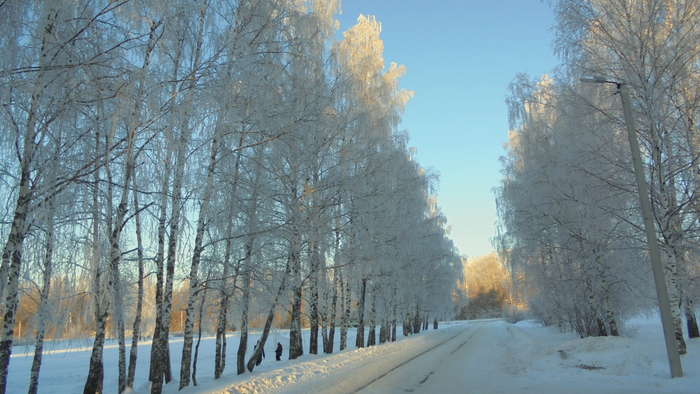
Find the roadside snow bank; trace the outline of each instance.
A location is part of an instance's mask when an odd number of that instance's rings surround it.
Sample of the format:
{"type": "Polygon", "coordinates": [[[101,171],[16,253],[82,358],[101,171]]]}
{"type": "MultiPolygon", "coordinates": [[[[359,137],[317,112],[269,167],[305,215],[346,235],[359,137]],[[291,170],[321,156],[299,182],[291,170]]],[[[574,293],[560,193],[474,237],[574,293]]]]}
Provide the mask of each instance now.
{"type": "Polygon", "coordinates": [[[632,339],[621,337],[589,337],[565,342],[557,347],[557,353],[561,360],[559,364],[566,368],[577,368],[594,371],[607,375],[627,376],[637,374],[643,371],[649,371],[652,367],[653,361],[648,354],[644,354],[643,347],[638,346],[632,339]]]}
{"type": "Polygon", "coordinates": [[[534,328],[543,327],[542,323],[536,320],[532,320],[528,319],[529,320],[522,320],[517,322],[513,324],[515,327],[520,327],[531,328],[536,327],[534,328]]]}
{"type": "MultiPolygon", "coordinates": [[[[530,353],[530,364],[525,375],[538,380],[549,381],[559,380],[568,382],[578,389],[611,393],[700,393],[700,339],[687,340],[688,354],[681,356],[685,376],[681,378],[671,379],[668,366],[660,322],[657,316],[653,314],[634,317],[625,322],[625,333],[629,336],[615,337],[591,337],[579,339],[570,334],[557,333],[548,328],[518,327],[524,331],[540,338],[536,341],[542,345],[543,351],[530,353]]],[[[527,351],[531,352],[533,347],[529,345],[527,351]]]]}

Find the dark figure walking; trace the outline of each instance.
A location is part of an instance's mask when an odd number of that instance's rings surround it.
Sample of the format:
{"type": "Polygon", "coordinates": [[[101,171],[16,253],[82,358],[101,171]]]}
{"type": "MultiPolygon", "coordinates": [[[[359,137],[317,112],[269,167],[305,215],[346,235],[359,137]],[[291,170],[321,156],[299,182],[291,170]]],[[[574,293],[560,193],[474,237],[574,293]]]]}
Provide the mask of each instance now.
{"type": "MultiPolygon", "coordinates": [[[[260,355],[256,361],[256,365],[260,365],[263,359],[265,358],[264,348],[265,347],[261,348],[261,352],[260,355]]],[[[255,350],[254,351],[260,346],[260,340],[258,340],[255,346],[255,350]]]]}
{"type": "Polygon", "coordinates": [[[281,343],[278,342],[275,352],[276,354],[276,360],[280,362],[281,358],[283,352],[283,348],[281,344],[281,343]]]}

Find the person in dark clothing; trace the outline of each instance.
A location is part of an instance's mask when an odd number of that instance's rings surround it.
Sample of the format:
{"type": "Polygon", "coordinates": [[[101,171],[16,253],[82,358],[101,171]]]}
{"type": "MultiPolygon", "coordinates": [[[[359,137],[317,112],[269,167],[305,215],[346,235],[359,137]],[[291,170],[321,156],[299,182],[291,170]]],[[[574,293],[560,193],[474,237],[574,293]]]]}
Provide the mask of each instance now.
{"type": "Polygon", "coordinates": [[[276,360],[279,361],[281,360],[281,356],[283,351],[283,347],[282,347],[281,343],[278,342],[275,352],[276,354],[276,360]]]}
{"type": "MultiPolygon", "coordinates": [[[[264,346],[262,349],[261,347],[261,351],[260,355],[256,361],[256,365],[260,365],[265,356],[264,350],[264,346]]],[[[260,340],[258,340],[255,346],[255,351],[260,345],[260,340]]]]}

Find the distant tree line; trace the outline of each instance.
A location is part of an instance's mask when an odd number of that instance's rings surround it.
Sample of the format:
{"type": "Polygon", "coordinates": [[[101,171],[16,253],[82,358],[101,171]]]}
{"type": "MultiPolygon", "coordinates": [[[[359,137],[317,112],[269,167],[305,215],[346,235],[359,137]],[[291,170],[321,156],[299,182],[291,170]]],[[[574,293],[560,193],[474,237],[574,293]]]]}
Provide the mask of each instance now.
{"type": "Polygon", "coordinates": [[[458,306],[457,319],[464,319],[493,318],[500,317],[514,318],[520,312],[525,312],[526,306],[521,301],[514,298],[512,294],[511,274],[496,253],[486,255],[463,260],[464,280],[458,286],[460,296],[455,302],[458,306]]]}

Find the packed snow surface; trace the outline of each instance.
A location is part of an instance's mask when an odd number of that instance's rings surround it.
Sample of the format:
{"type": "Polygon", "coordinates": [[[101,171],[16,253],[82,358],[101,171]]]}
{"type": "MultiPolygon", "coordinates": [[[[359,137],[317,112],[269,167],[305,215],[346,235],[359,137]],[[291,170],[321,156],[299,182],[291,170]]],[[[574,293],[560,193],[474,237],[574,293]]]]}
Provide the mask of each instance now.
{"type": "MultiPolygon", "coordinates": [[[[288,333],[281,330],[274,333],[266,347],[267,358],[253,374],[235,375],[235,351],[238,337],[230,337],[226,374],[222,379],[213,380],[213,343],[202,342],[199,366],[199,386],[186,388],[179,393],[362,393],[530,393],[534,394],[591,393],[700,393],[700,340],[688,340],[688,354],[683,356],[684,378],[670,379],[658,317],[651,316],[632,319],[625,324],[625,337],[598,337],[581,339],[531,321],[524,321],[513,324],[500,320],[482,320],[442,324],[439,330],[429,330],[396,342],[360,349],[351,349],[332,355],[305,355],[296,360],[286,360],[288,333]],[[273,348],[280,341],[285,347],[285,361],[275,362],[273,348]]],[[[81,392],[87,370],[88,350],[62,351],[46,355],[39,392],[68,393],[81,392]]],[[[18,355],[12,359],[9,392],[25,392],[31,356],[18,355]]],[[[107,349],[105,353],[105,392],[114,392],[116,385],[116,349],[107,349]]],[[[136,388],[136,392],[147,392],[146,365],[150,348],[145,343],[140,349],[140,360],[136,388]]],[[[181,342],[174,341],[171,347],[174,376],[177,375],[181,342]]],[[[166,392],[177,393],[177,384],[166,386],[166,392]]],[[[354,345],[354,331],[349,334],[348,343],[354,345]]],[[[303,342],[308,347],[308,331],[303,342]]],[[[253,345],[257,339],[254,334],[251,338],[253,345]]]]}

